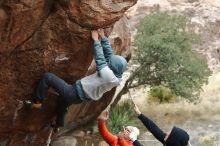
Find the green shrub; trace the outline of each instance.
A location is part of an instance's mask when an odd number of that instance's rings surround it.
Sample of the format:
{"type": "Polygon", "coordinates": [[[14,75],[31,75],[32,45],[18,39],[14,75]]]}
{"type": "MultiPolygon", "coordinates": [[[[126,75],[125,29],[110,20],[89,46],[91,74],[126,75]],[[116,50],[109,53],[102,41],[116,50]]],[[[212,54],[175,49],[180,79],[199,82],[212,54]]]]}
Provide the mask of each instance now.
{"type": "Polygon", "coordinates": [[[161,13],[159,12],[148,15],[140,21],[137,34],[135,37],[135,45],[137,48],[135,52],[134,58],[134,63],[141,65],[132,73],[127,82],[127,88],[134,88],[140,86],[146,85],[151,86],[156,86],[163,85],[170,88],[176,95],[187,99],[191,101],[198,99],[203,85],[208,82],[208,78],[212,73],[208,66],[206,58],[194,50],[194,45],[199,44],[200,40],[198,35],[194,33],[190,26],[190,20],[183,16],[174,15],[170,15],[166,13],[161,13]]]}
{"type": "Polygon", "coordinates": [[[161,85],[159,86],[155,86],[150,89],[149,100],[150,101],[162,103],[170,102],[172,101],[176,98],[175,94],[171,91],[172,90],[168,88],[161,85]]]}
{"type": "Polygon", "coordinates": [[[109,130],[113,134],[117,135],[119,131],[124,127],[131,125],[129,126],[137,126],[139,122],[136,115],[133,110],[131,103],[129,100],[125,100],[117,105],[111,109],[110,114],[110,116],[107,122],[107,126],[109,130]]]}

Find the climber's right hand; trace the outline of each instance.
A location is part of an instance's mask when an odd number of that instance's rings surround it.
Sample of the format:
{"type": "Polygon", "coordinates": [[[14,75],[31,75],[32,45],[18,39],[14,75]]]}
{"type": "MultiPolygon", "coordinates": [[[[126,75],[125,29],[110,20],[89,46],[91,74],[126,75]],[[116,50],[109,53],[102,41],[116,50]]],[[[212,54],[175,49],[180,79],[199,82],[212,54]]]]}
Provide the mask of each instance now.
{"type": "Polygon", "coordinates": [[[97,30],[92,30],[91,32],[92,38],[94,41],[98,41],[99,39],[98,40],[99,35],[97,30]]]}
{"type": "Polygon", "coordinates": [[[99,30],[98,28],[98,33],[102,39],[103,38],[105,37],[104,31],[101,27],[99,30]]]}

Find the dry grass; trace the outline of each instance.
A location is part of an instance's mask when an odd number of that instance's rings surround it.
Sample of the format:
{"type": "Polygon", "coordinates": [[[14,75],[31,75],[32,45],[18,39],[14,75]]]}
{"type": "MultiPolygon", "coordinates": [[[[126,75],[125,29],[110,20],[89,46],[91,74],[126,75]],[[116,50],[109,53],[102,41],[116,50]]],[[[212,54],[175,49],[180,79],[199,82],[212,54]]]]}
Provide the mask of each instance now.
{"type": "MultiPolygon", "coordinates": [[[[147,100],[147,95],[148,89],[140,89],[137,91],[133,91],[133,96],[137,104],[143,113],[148,116],[154,121],[165,131],[169,131],[174,125],[182,127],[188,131],[191,137],[193,146],[216,146],[220,145],[220,123],[219,125],[220,119],[220,72],[210,77],[209,84],[204,86],[204,90],[201,94],[201,101],[196,104],[187,102],[182,100],[178,102],[174,103],[154,104],[149,104],[147,100]]],[[[151,137],[143,136],[142,139],[151,139],[151,137]]]]}
{"type": "Polygon", "coordinates": [[[208,85],[204,86],[204,90],[201,94],[201,100],[200,102],[196,104],[192,103],[189,103],[183,100],[176,103],[153,104],[149,104],[146,97],[147,97],[147,90],[141,89],[133,95],[136,103],[137,103],[142,111],[151,117],[152,117],[157,120],[158,118],[158,120],[162,117],[166,116],[167,118],[171,118],[171,121],[174,121],[178,123],[185,122],[187,118],[188,119],[195,120],[209,120],[212,115],[212,119],[217,118],[219,118],[220,110],[220,73],[218,73],[210,77],[208,85]]]}

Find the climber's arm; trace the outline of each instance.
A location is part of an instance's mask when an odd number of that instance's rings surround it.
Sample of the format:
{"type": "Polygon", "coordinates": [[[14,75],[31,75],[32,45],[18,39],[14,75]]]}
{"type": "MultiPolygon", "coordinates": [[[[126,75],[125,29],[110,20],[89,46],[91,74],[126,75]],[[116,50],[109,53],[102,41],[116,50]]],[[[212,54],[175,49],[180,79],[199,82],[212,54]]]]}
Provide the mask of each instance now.
{"type": "Polygon", "coordinates": [[[113,50],[108,40],[108,38],[104,37],[101,39],[101,43],[103,48],[105,58],[108,63],[110,59],[110,58],[113,54],[113,50]]]}
{"type": "Polygon", "coordinates": [[[97,71],[99,71],[106,66],[107,66],[107,64],[106,60],[104,56],[103,49],[99,40],[98,39],[98,32],[96,31],[92,31],[92,37],[94,41],[94,49],[95,57],[96,67],[97,71]]]}
{"type": "Polygon", "coordinates": [[[99,29],[98,32],[101,37],[101,44],[103,48],[105,58],[108,63],[110,58],[113,54],[113,50],[111,46],[107,37],[105,36],[104,31],[103,29],[99,29]]]}

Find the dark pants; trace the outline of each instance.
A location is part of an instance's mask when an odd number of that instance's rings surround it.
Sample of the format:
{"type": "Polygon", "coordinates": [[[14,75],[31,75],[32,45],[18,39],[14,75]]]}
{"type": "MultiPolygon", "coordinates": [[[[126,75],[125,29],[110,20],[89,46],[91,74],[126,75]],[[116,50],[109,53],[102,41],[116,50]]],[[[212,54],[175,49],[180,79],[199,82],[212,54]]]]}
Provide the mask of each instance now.
{"type": "Polygon", "coordinates": [[[39,83],[36,89],[34,94],[34,98],[37,98],[37,100],[43,101],[47,94],[49,87],[53,88],[59,95],[60,96],[58,100],[58,108],[57,112],[56,125],[59,126],[64,126],[65,117],[67,112],[68,107],[73,104],[78,104],[82,102],[82,101],[79,97],[76,91],[76,87],[74,83],[74,85],[71,85],[67,83],[63,80],[57,76],[51,73],[45,73],[43,77],[39,83]]]}

